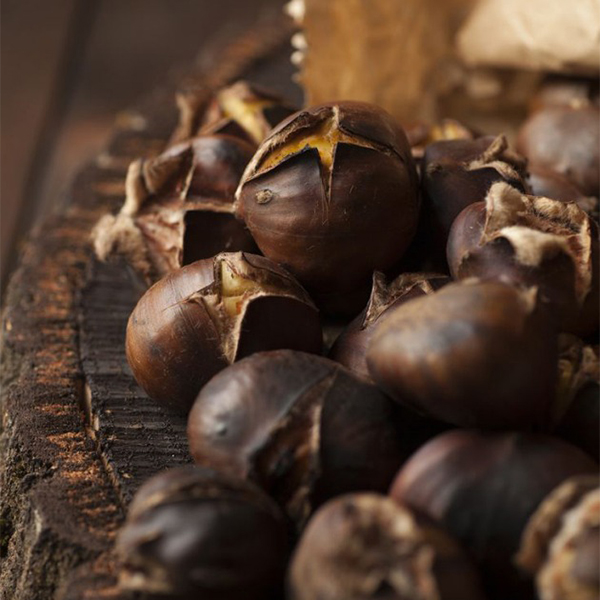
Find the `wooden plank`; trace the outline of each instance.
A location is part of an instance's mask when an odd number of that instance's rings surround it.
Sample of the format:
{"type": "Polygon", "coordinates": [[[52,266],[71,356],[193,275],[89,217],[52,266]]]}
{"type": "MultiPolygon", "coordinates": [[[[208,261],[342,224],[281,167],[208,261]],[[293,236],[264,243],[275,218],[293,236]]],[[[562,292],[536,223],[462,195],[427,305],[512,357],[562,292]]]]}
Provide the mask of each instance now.
{"type": "MultiPolygon", "coordinates": [[[[128,162],[136,156],[159,153],[175,121],[171,90],[167,90],[151,95],[119,123],[113,140],[99,159],[78,174],[69,197],[69,206],[37,228],[8,289],[3,331],[1,415],[3,424],[0,467],[0,514],[3,520],[3,538],[0,547],[4,561],[0,579],[0,590],[13,600],[122,598],[115,586],[116,567],[110,550],[127,502],[143,477],[168,465],[187,460],[181,435],[182,420],[171,421],[140,393],[125,365],[122,348],[123,330],[128,311],[140,290],[126,285],[125,272],[116,266],[99,267],[91,262],[90,229],[103,213],[116,210],[122,201],[123,178],[128,162]],[[178,445],[175,453],[163,449],[150,458],[147,449],[156,443],[159,448],[165,433],[178,445]]],[[[207,73],[188,75],[195,81],[210,81],[215,87],[248,72],[257,58],[269,56],[289,33],[283,26],[279,31],[255,31],[223,51],[207,73]]]]}

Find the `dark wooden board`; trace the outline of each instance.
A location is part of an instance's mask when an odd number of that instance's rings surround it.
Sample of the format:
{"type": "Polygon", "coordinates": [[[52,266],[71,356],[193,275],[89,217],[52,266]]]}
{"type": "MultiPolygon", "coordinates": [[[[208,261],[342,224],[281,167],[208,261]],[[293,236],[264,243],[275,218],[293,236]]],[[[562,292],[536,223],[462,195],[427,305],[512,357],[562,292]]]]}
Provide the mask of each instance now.
{"type": "MultiPolygon", "coordinates": [[[[134,381],[125,362],[123,343],[126,320],[141,290],[123,265],[101,265],[92,258],[89,232],[102,213],[118,210],[123,198],[123,178],[130,159],[160,152],[176,121],[172,88],[150,95],[121,122],[107,150],[76,177],[64,209],[34,231],[9,286],[3,318],[2,377],[2,423],[0,479],[1,555],[0,598],[14,600],[124,598],[116,586],[116,565],[110,549],[130,498],[142,481],[155,472],[189,460],[182,419],[166,413],[143,394],[134,381]]],[[[214,54],[208,70],[189,74],[187,83],[203,83],[208,91],[242,76],[299,94],[291,84],[286,41],[290,32],[285,22],[270,23],[214,54]]]]}

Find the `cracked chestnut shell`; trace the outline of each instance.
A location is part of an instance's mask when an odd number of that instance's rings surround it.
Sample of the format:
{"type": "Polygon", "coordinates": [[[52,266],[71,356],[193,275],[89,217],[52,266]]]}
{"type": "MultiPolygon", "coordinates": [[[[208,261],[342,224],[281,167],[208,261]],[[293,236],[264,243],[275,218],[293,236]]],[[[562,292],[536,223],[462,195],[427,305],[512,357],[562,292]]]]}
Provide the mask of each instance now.
{"type": "Polygon", "coordinates": [[[557,341],[551,322],[538,309],[535,289],[519,290],[501,283],[470,281],[450,284],[433,294],[415,299],[394,309],[384,323],[376,330],[367,353],[367,363],[373,380],[387,393],[401,403],[430,416],[460,426],[493,428],[536,429],[548,427],[557,371],[557,341]]]}
{"type": "Polygon", "coordinates": [[[458,545],[442,529],[389,498],[375,494],[360,493],[342,496],[331,501],[319,509],[308,525],[293,556],[288,577],[288,589],[291,600],[366,600],[370,599],[403,600],[484,600],[483,594],[477,573],[458,545]]]}
{"type": "Polygon", "coordinates": [[[209,465],[255,481],[280,504],[300,527],[314,508],[331,497],[351,491],[363,490],[386,491],[400,465],[422,444],[440,431],[439,427],[397,406],[375,387],[358,379],[340,365],[322,357],[289,350],[255,354],[233,365],[213,378],[201,391],[188,417],[188,437],[191,453],[197,463],[209,465]]]}
{"type": "Polygon", "coordinates": [[[117,537],[116,549],[122,565],[119,576],[120,587],[127,590],[146,593],[163,598],[221,600],[244,598],[259,600],[278,598],[281,591],[288,549],[288,537],[286,521],[277,506],[257,488],[249,483],[206,468],[188,466],[165,471],[149,480],[141,487],[131,503],[126,521],[117,537]]]}
{"type": "Polygon", "coordinates": [[[597,105],[572,106],[556,106],[537,111],[525,122],[519,132],[517,140],[517,148],[532,164],[548,168],[563,174],[574,182],[586,195],[598,197],[600,193],[600,118],[597,105]]]}
{"type": "Polygon", "coordinates": [[[518,566],[535,578],[537,590],[540,600],[596,600],[600,595],[600,481],[596,476],[572,477],[550,493],[530,519],[523,534],[519,553],[516,558],[518,566]]]}
{"type": "Polygon", "coordinates": [[[128,362],[137,381],[151,398],[172,409],[187,413],[202,386],[216,373],[236,360],[257,351],[281,348],[291,348],[319,353],[323,344],[318,312],[308,295],[291,275],[264,257],[241,253],[223,253],[211,259],[196,262],[171,273],[154,285],[142,296],[129,319],[126,338],[126,351],[128,362]]]}
{"type": "Polygon", "coordinates": [[[407,139],[403,131],[385,111],[373,105],[357,102],[339,102],[313,107],[294,114],[279,125],[262,144],[246,170],[236,194],[236,213],[246,224],[264,255],[289,269],[307,289],[319,307],[329,313],[356,314],[367,302],[370,279],[374,270],[386,271],[399,261],[414,236],[419,208],[417,175],[407,139]]]}
{"type": "Polygon", "coordinates": [[[456,430],[438,436],[418,450],[401,469],[391,488],[390,494],[395,499],[436,520],[461,543],[481,569],[484,583],[491,598],[531,599],[531,583],[515,568],[514,557],[519,547],[520,539],[528,520],[546,496],[566,479],[576,475],[597,473],[598,465],[583,452],[567,443],[547,435],[520,433],[506,433],[498,434],[472,431],[456,430]]]}
{"type": "Polygon", "coordinates": [[[210,133],[224,133],[244,139],[255,145],[259,145],[275,126],[297,110],[280,96],[252,83],[244,81],[239,81],[231,85],[223,88],[217,92],[205,112],[202,125],[199,130],[200,135],[210,133]]]}
{"type": "Polygon", "coordinates": [[[452,223],[463,209],[473,203],[483,201],[491,186],[497,182],[507,182],[524,192],[527,190],[525,165],[525,160],[509,147],[505,136],[501,135],[496,137],[486,136],[471,140],[463,139],[438,141],[426,147],[422,167],[422,186],[424,197],[424,213],[429,230],[426,234],[435,248],[443,252],[452,223]]]}
{"type": "Polygon", "coordinates": [[[209,258],[223,251],[239,251],[256,252],[257,247],[247,229],[233,214],[234,193],[244,170],[254,153],[254,147],[244,141],[225,135],[206,135],[172,146],[156,158],[134,161],[129,168],[126,181],[126,200],[117,216],[106,215],[99,221],[94,233],[96,254],[103,260],[119,255],[124,256],[134,268],[149,283],[182,266],[201,259],[209,258]]]}
{"type": "Polygon", "coordinates": [[[430,294],[450,282],[448,276],[422,273],[405,273],[388,282],[382,273],[376,272],[373,276],[372,288],[370,297],[366,307],[342,332],[336,340],[329,353],[329,358],[341,364],[366,381],[372,381],[367,367],[366,356],[368,346],[377,326],[382,324],[393,313],[392,309],[414,298],[430,294]]]}
{"type": "Polygon", "coordinates": [[[452,225],[447,246],[447,260],[453,277],[457,279],[476,277],[492,280],[498,280],[520,286],[536,286],[539,291],[539,299],[555,316],[560,330],[573,332],[583,336],[596,332],[599,323],[598,226],[575,202],[567,203],[552,199],[525,195],[505,183],[497,183],[492,186],[483,203],[475,203],[464,209],[452,225]]]}

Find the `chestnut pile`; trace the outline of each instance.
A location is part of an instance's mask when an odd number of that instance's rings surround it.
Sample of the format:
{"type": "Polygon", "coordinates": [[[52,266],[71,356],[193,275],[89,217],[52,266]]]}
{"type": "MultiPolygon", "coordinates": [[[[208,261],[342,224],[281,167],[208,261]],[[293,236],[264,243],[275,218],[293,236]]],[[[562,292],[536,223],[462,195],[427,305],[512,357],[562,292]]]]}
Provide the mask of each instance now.
{"type": "Polygon", "coordinates": [[[188,417],[188,442],[195,465],[160,473],[140,488],[117,540],[122,588],[162,598],[334,600],[594,600],[600,595],[600,485],[598,474],[600,416],[598,336],[598,96],[578,84],[557,90],[555,82],[540,91],[518,138],[519,155],[502,136],[484,136],[452,120],[404,131],[384,110],[361,102],[340,101],[296,111],[278,97],[242,82],[220,91],[203,114],[182,114],[191,138],[173,143],[158,158],[134,161],[127,176],[125,205],[117,215],[103,217],[94,233],[98,257],[124,256],[151,286],[140,299],[127,326],[126,354],[136,380],[153,400],[188,417]]]}

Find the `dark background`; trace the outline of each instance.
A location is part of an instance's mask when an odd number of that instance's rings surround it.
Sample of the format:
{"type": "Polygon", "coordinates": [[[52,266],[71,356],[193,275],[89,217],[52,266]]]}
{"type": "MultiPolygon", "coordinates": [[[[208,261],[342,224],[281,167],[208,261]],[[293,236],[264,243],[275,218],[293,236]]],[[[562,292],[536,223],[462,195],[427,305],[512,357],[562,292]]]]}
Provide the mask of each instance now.
{"type": "Polygon", "coordinates": [[[60,205],[70,180],[79,167],[99,153],[106,142],[118,113],[135,103],[141,96],[190,67],[207,47],[232,40],[261,20],[281,11],[286,0],[1,0],[1,43],[0,272],[3,291],[10,272],[18,261],[18,252],[30,228],[49,211],[60,205]]]}

